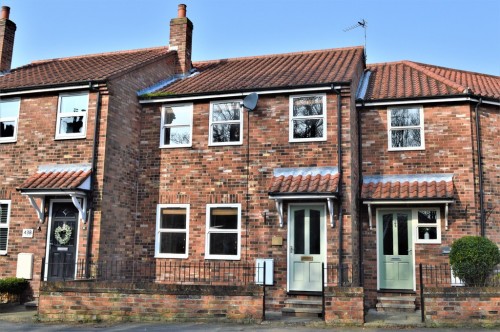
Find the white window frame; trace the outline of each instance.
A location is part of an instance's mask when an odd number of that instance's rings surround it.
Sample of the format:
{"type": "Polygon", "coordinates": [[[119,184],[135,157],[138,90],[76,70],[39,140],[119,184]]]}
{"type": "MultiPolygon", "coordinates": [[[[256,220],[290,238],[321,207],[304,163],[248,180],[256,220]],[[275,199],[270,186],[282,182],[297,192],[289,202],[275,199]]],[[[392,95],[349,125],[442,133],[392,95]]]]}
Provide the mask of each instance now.
{"type": "Polygon", "coordinates": [[[59,95],[58,106],[57,108],[56,127],[55,139],[71,139],[86,138],[87,127],[87,123],[89,110],[89,92],[80,92],[78,93],[63,93],[59,95]],[[82,132],[80,133],[60,133],[60,123],[62,118],[75,117],[75,113],[66,112],[61,114],[61,107],[63,98],[67,97],[76,96],[81,96],[86,94],[87,98],[87,102],[86,111],[77,113],[79,116],[83,116],[82,123],[83,123],[82,132]]]}
{"type": "Polygon", "coordinates": [[[241,204],[237,203],[238,204],[206,204],[206,230],[205,253],[205,259],[212,259],[235,260],[240,260],[241,254],[241,204]],[[237,239],[238,243],[237,250],[237,255],[210,255],[210,234],[212,233],[229,233],[227,234],[237,233],[237,239]],[[210,227],[211,208],[237,208],[237,230],[227,229],[218,229],[210,227]]]}
{"type": "Polygon", "coordinates": [[[5,118],[0,117],[0,122],[11,122],[13,121],[15,123],[14,128],[14,133],[12,137],[6,137],[4,138],[0,137],[0,143],[7,143],[16,142],[17,140],[17,136],[19,120],[20,104],[20,99],[16,98],[14,99],[4,99],[0,100],[0,103],[13,102],[17,102],[18,109],[17,116],[15,117],[3,117],[5,118]]]}
{"type": "Polygon", "coordinates": [[[157,207],[156,230],[155,241],[155,258],[180,258],[184,259],[189,257],[189,231],[190,209],[190,204],[158,204],[157,207]],[[161,253],[160,250],[161,233],[185,233],[186,239],[186,246],[185,253],[181,254],[167,253],[161,253]],[[170,208],[185,209],[186,213],[186,229],[172,229],[168,228],[162,229],[161,226],[161,211],[165,208],[170,208]]]}
{"type": "Polygon", "coordinates": [[[316,93],[314,94],[309,94],[293,95],[289,96],[289,142],[300,142],[323,141],[327,141],[327,113],[326,94],[322,93],[316,93]],[[297,98],[301,98],[304,97],[322,97],[323,109],[323,116],[306,116],[308,117],[300,116],[293,117],[293,100],[297,98]],[[307,138],[294,138],[294,128],[293,124],[294,120],[302,120],[306,119],[323,119],[323,137],[307,138]]]}
{"type": "Polygon", "coordinates": [[[160,144],[160,148],[174,148],[191,147],[193,138],[193,103],[188,103],[186,104],[180,104],[164,105],[162,106],[161,119],[160,144]],[[164,144],[165,140],[165,129],[167,128],[186,127],[189,126],[190,132],[189,143],[183,144],[164,144]],[[190,114],[188,123],[178,124],[165,124],[166,108],[177,108],[179,107],[189,107],[190,114]]]}
{"type": "Polygon", "coordinates": [[[424,244],[439,244],[442,242],[441,235],[441,221],[440,208],[436,207],[422,207],[418,208],[412,208],[412,215],[414,222],[414,238],[415,243],[424,244]],[[431,210],[436,212],[436,224],[426,223],[419,224],[418,219],[418,211],[427,211],[431,210]],[[419,239],[418,232],[419,228],[429,228],[431,227],[436,228],[436,239],[419,239]]]}
{"type": "Polygon", "coordinates": [[[425,141],[424,118],[423,106],[402,106],[400,107],[389,107],[387,111],[387,126],[388,148],[389,151],[402,151],[421,150],[425,150],[425,141]],[[408,129],[416,129],[420,130],[421,138],[421,145],[417,147],[392,147],[392,130],[406,130],[408,129]],[[402,109],[419,109],[420,123],[418,126],[410,126],[392,127],[391,123],[392,115],[392,110],[399,110],[402,109]]]}
{"type": "Polygon", "coordinates": [[[7,229],[7,235],[5,245],[5,250],[1,250],[0,248],[0,255],[6,255],[8,251],[9,228],[10,223],[11,205],[11,201],[9,200],[0,200],[0,204],[5,205],[3,204],[7,205],[7,214],[6,223],[0,223],[0,229],[7,229]]]}
{"type": "Polygon", "coordinates": [[[242,100],[221,100],[217,101],[210,101],[209,124],[209,141],[208,146],[216,146],[237,145],[242,145],[243,141],[243,123],[244,119],[243,112],[242,100]],[[229,142],[213,142],[213,124],[239,124],[240,128],[240,137],[239,141],[229,142]],[[240,120],[218,121],[213,121],[213,111],[214,105],[223,103],[238,103],[240,106],[240,120]]]}

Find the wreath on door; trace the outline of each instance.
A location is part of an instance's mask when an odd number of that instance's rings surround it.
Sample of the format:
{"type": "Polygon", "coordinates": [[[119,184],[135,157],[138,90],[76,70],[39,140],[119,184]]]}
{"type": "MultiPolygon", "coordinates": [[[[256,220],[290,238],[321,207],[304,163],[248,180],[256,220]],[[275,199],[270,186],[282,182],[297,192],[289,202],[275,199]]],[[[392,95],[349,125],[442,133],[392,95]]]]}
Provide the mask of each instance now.
{"type": "Polygon", "coordinates": [[[72,230],[70,226],[67,224],[63,224],[62,226],[58,226],[55,230],[55,238],[58,242],[59,244],[64,245],[68,243],[70,239],[72,234],[72,230]]]}

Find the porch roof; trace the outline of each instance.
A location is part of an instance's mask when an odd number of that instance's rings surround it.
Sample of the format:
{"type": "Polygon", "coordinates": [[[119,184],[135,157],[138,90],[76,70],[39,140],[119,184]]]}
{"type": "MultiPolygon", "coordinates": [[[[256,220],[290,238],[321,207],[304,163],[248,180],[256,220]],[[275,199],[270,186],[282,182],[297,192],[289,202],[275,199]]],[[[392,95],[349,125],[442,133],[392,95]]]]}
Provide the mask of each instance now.
{"type": "Polygon", "coordinates": [[[90,164],[69,164],[67,165],[43,165],[38,167],[38,171],[27,179],[21,185],[18,189],[22,192],[45,190],[90,190],[89,182],[91,174],[91,168],[90,164]]]}
{"type": "Polygon", "coordinates": [[[364,176],[363,180],[361,196],[362,200],[368,201],[385,200],[425,200],[434,199],[438,200],[445,199],[452,199],[454,195],[453,174],[412,174],[380,175],[364,176]]]}
{"type": "Polygon", "coordinates": [[[339,176],[338,167],[309,167],[305,168],[275,168],[269,192],[269,196],[288,195],[328,195],[337,194],[338,190],[339,176]]]}

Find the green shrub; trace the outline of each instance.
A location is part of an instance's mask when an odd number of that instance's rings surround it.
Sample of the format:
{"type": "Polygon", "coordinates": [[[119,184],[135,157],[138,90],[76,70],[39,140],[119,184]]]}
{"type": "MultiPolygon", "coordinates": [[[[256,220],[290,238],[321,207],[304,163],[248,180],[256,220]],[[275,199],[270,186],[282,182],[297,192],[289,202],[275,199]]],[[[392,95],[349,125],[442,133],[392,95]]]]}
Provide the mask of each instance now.
{"type": "Polygon", "coordinates": [[[7,293],[11,294],[20,295],[29,287],[29,282],[26,280],[22,278],[9,277],[9,278],[0,279],[0,293],[7,293]]]}
{"type": "Polygon", "coordinates": [[[500,263],[500,251],[496,244],[485,238],[477,236],[465,236],[453,242],[449,257],[451,266],[456,277],[460,278],[467,286],[484,286],[492,271],[495,266],[500,263]]]}

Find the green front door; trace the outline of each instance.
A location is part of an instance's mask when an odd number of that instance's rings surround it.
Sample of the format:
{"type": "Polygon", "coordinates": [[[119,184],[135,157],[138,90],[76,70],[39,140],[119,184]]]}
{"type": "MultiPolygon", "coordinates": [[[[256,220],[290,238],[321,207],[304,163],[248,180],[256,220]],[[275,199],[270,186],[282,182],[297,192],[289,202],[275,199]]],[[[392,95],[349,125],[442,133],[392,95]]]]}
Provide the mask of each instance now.
{"type": "Polygon", "coordinates": [[[412,212],[407,210],[396,210],[392,211],[384,210],[379,210],[377,215],[378,267],[378,279],[379,289],[387,289],[410,290],[414,290],[414,263],[412,250],[413,246],[411,221],[412,212]]]}

